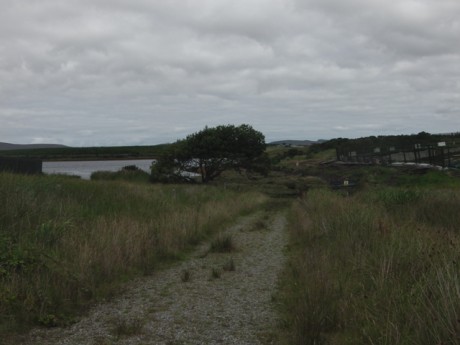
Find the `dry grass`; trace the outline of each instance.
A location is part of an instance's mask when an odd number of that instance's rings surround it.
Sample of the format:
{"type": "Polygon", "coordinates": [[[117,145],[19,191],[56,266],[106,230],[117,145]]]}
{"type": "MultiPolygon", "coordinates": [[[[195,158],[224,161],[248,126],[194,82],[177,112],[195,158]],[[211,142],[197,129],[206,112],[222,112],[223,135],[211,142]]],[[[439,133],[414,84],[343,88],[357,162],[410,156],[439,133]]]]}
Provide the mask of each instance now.
{"type": "Polygon", "coordinates": [[[289,331],[288,344],[460,344],[460,234],[458,229],[460,210],[459,193],[451,191],[421,191],[394,189],[381,189],[346,198],[324,191],[311,192],[307,201],[294,206],[291,219],[292,256],[283,281],[282,298],[285,310],[285,325],[289,331]],[[424,210],[428,209],[443,213],[437,218],[434,213],[427,215],[424,210]]]}
{"type": "Polygon", "coordinates": [[[149,273],[162,261],[180,257],[184,250],[216,231],[226,222],[263,204],[267,198],[257,193],[242,193],[205,186],[160,186],[134,184],[118,182],[97,182],[47,176],[35,177],[0,174],[0,201],[2,208],[0,219],[0,325],[0,334],[36,322],[49,326],[67,323],[76,311],[95,299],[109,296],[115,292],[120,283],[136,275],[149,273]]]}

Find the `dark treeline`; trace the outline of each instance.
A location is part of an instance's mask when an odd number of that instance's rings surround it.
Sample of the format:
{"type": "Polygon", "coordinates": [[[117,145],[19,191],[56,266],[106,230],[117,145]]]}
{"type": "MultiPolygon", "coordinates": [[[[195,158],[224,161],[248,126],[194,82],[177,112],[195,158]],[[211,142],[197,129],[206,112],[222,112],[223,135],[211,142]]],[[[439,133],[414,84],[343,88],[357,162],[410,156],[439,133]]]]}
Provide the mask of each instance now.
{"type": "Polygon", "coordinates": [[[447,146],[460,146],[460,132],[448,134],[432,134],[425,132],[419,132],[421,133],[410,135],[376,136],[365,137],[354,139],[340,138],[336,138],[323,143],[311,145],[310,148],[311,152],[319,152],[328,149],[336,149],[342,152],[349,152],[353,151],[359,154],[362,153],[372,152],[376,148],[380,148],[383,152],[390,151],[392,148],[396,151],[408,151],[413,149],[417,143],[423,147],[431,145],[437,145],[438,142],[446,142],[447,146]]]}
{"type": "Polygon", "coordinates": [[[75,147],[53,148],[9,150],[0,151],[0,156],[8,157],[29,158],[36,158],[44,160],[93,159],[108,159],[117,158],[121,159],[128,158],[155,158],[161,156],[168,144],[160,144],[162,145],[146,146],[94,147],[75,147]]]}

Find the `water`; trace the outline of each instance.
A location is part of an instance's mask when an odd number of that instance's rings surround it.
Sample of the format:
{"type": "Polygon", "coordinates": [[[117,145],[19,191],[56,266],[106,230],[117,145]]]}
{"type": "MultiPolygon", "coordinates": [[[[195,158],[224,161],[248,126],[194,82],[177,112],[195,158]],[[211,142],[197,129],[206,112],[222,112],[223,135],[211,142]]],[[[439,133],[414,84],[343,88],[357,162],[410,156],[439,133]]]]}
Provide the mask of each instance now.
{"type": "Polygon", "coordinates": [[[42,171],[46,174],[62,174],[78,176],[84,179],[90,179],[91,174],[96,171],[109,171],[113,172],[118,171],[125,166],[134,165],[147,172],[150,172],[150,166],[152,165],[153,159],[144,159],[140,160],[114,160],[92,161],[70,161],[48,162],[44,161],[42,171]]]}

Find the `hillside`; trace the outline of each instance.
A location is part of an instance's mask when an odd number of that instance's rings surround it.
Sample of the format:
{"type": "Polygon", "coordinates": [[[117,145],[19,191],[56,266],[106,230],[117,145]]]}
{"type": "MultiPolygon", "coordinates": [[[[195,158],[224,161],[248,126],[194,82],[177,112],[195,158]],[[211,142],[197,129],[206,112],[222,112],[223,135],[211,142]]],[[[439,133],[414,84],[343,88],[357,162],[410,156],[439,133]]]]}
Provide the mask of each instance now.
{"type": "Polygon", "coordinates": [[[49,145],[45,144],[35,145],[19,145],[0,143],[0,152],[2,156],[15,157],[21,158],[25,157],[30,158],[36,158],[44,160],[101,159],[132,158],[148,158],[155,157],[162,153],[167,144],[163,144],[150,146],[98,147],[69,147],[61,145],[49,145]]]}
{"type": "Polygon", "coordinates": [[[313,144],[319,144],[324,142],[327,140],[321,140],[321,139],[316,141],[308,140],[283,140],[271,142],[267,145],[276,145],[295,146],[309,146],[313,144]]]}
{"type": "Polygon", "coordinates": [[[52,144],[14,144],[2,142],[0,142],[0,151],[7,150],[21,150],[28,149],[26,150],[33,149],[56,148],[64,148],[68,147],[64,145],[52,144]]]}

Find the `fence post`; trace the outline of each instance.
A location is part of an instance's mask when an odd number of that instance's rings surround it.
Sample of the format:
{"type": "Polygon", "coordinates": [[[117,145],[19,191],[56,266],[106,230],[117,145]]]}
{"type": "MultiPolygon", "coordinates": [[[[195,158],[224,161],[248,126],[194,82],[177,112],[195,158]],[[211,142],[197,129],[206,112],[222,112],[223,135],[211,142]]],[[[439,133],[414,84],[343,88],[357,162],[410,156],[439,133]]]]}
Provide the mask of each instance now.
{"type": "Polygon", "coordinates": [[[448,146],[447,150],[448,150],[447,154],[448,158],[448,165],[450,168],[451,164],[451,156],[450,149],[448,146]]]}

